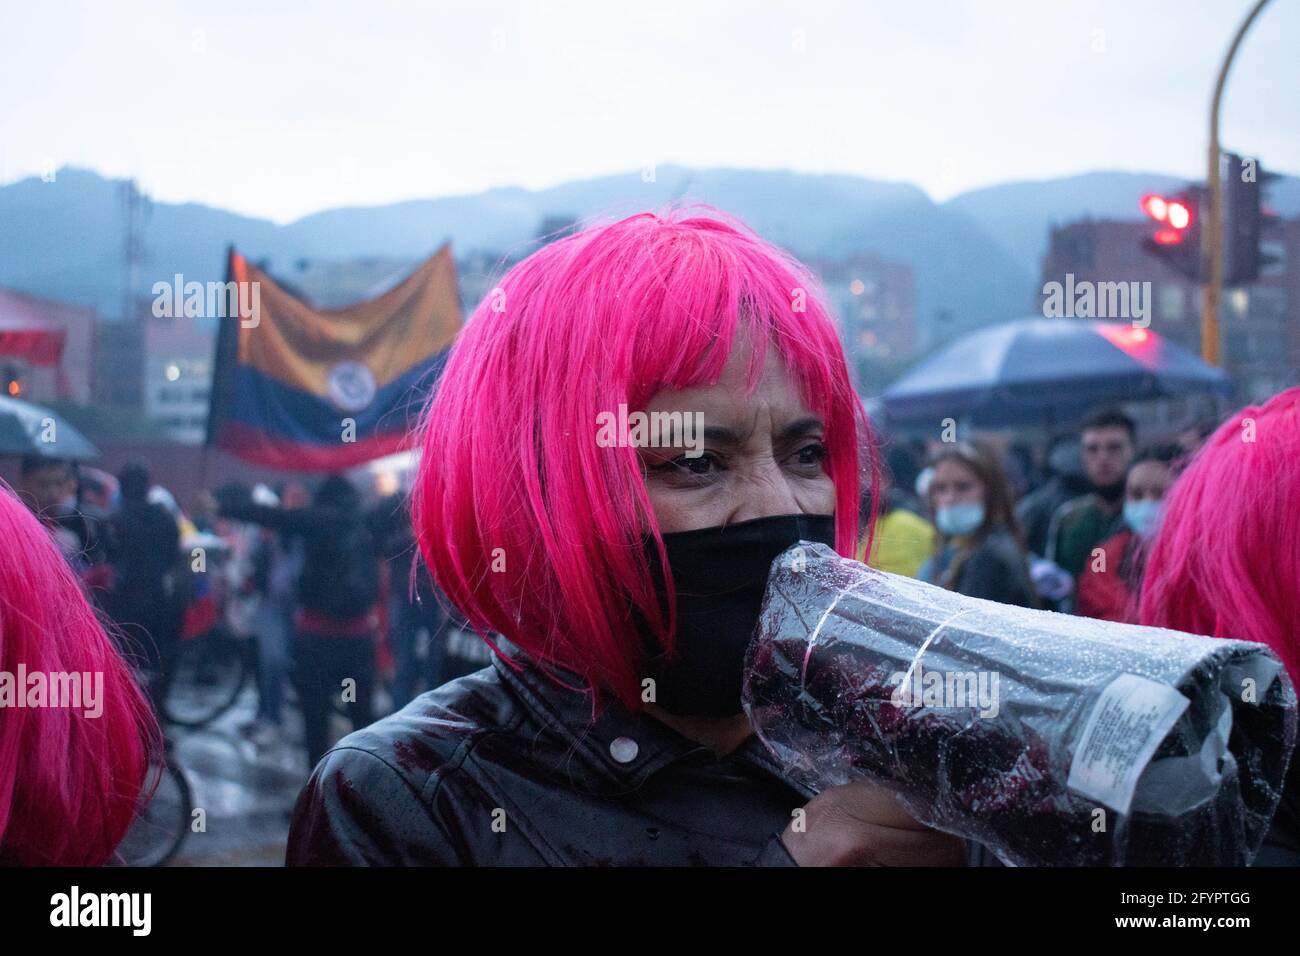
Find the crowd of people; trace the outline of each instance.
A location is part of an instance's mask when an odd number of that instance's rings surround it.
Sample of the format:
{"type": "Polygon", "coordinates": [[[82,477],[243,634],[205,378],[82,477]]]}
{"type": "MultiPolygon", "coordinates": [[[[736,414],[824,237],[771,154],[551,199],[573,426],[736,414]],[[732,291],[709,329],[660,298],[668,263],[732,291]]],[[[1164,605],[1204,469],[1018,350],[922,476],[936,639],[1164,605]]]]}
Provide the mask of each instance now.
{"type": "Polygon", "coordinates": [[[17,494],[47,530],[92,603],[108,622],[122,655],[137,668],[159,715],[176,674],[175,661],[180,642],[210,627],[229,627],[251,642],[258,709],[240,731],[260,746],[300,738],[309,768],[319,760],[330,743],[330,716],[342,710],[356,728],[390,710],[400,709],[417,694],[484,664],[487,654],[465,660],[462,644],[446,654],[449,619],[437,592],[416,560],[408,507],[398,495],[367,503],[346,476],[329,475],[311,492],[300,480],[288,480],[277,490],[232,485],[198,496],[190,512],[183,512],[167,490],[151,483],[147,469],[131,463],[115,477],[64,460],[33,456],[23,460],[17,494]],[[289,687],[302,718],[301,733],[284,719],[289,687]],[[194,563],[192,545],[202,542],[205,561],[194,563]],[[384,707],[377,703],[376,688],[384,675],[384,707]]]}
{"type": "Polygon", "coordinates": [[[1138,619],[1137,599],[1148,544],[1161,524],[1163,498],[1208,432],[1201,424],[1187,431],[1178,443],[1141,446],[1135,421],[1119,409],[1102,409],[1086,417],[1077,432],[1060,435],[1038,457],[1022,443],[984,440],[922,443],[901,437],[885,445],[882,512],[868,556],[865,540],[858,556],[879,569],[909,576],[970,596],[1020,606],[1062,611],[1100,619],[1135,623],[1138,619]]]}

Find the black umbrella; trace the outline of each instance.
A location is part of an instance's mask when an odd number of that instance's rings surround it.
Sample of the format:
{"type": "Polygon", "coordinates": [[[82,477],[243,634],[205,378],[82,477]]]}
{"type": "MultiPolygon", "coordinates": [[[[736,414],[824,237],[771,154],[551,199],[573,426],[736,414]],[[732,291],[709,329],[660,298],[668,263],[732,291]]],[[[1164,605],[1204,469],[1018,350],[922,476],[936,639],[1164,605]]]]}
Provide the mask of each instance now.
{"type": "Polygon", "coordinates": [[[56,459],[82,460],[98,457],[98,451],[79,431],[59,415],[45,408],[5,396],[0,396],[0,455],[35,455],[56,459]]]}
{"type": "Polygon", "coordinates": [[[880,399],[891,423],[932,422],[946,417],[970,419],[971,423],[990,427],[1047,423],[1071,419],[1098,405],[1209,392],[1228,393],[1232,385],[1227,375],[1147,328],[1118,323],[1071,319],[1028,318],[1005,323],[961,337],[912,369],[885,391],[880,399]]]}

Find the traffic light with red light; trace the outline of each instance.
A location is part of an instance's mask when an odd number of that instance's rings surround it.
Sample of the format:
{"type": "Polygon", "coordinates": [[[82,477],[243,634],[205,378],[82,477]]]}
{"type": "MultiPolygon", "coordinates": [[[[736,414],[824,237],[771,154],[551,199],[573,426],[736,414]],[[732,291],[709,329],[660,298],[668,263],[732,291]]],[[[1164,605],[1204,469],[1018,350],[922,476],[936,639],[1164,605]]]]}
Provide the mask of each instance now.
{"type": "Polygon", "coordinates": [[[1159,228],[1143,243],[1145,249],[1181,274],[1196,281],[1201,280],[1201,233],[1200,224],[1204,189],[1193,184],[1180,193],[1169,196],[1149,194],[1141,198],[1140,205],[1145,213],[1159,224],[1159,228]]]}

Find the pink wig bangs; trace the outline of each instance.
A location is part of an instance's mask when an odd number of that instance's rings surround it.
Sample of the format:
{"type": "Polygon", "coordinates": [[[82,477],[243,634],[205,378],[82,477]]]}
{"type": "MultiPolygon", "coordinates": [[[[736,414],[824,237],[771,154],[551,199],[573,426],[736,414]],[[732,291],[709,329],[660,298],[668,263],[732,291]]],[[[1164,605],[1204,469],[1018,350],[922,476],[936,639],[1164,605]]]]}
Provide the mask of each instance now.
{"type": "Polygon", "coordinates": [[[5,552],[0,562],[0,669],[16,679],[22,664],[26,672],[103,674],[101,714],[89,717],[83,707],[5,707],[0,710],[0,860],[13,864],[98,866],[110,858],[134,817],[146,775],[148,755],[160,738],[149,704],[81,591],[81,587],[47,531],[11,492],[0,482],[0,538],[5,552]]]}
{"type": "Polygon", "coordinates": [[[421,462],[413,494],[413,517],[418,544],[439,586],[499,655],[490,635],[498,632],[535,660],[578,673],[588,686],[609,690],[631,709],[638,707],[644,653],[635,634],[633,608],[641,610],[670,651],[674,599],[666,621],[660,613],[642,540],[647,533],[664,548],[634,447],[605,448],[596,443],[597,414],[643,408],[658,391],[716,383],[739,333],[752,340],[751,387],[761,375],[766,347],[775,347],[808,406],[824,422],[827,469],[836,486],[836,547],[851,556],[857,546],[861,473],[876,471],[866,416],[853,390],[837,332],[807,269],[739,224],[698,206],[696,211],[642,214],[586,230],[545,247],[512,268],[472,315],[455,346],[428,410],[421,462]]]}
{"type": "Polygon", "coordinates": [[[1282,659],[1293,681],[1300,685],[1300,388],[1292,388],[1273,397],[1264,405],[1244,409],[1214,432],[1167,496],[1163,521],[1147,560],[1139,607],[1141,623],[1266,644],[1282,659]]]}

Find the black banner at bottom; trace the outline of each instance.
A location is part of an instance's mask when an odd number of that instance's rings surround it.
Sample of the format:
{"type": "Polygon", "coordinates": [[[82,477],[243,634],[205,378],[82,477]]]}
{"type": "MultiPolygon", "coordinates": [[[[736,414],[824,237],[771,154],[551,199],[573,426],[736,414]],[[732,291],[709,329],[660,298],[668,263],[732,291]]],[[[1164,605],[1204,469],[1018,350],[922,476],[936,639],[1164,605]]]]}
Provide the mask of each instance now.
{"type": "Polygon", "coordinates": [[[74,933],[132,944],[147,939],[212,946],[278,940],[288,931],[288,942],[386,941],[393,932],[442,939],[461,926],[492,934],[538,927],[582,929],[583,921],[628,920],[658,934],[666,921],[681,926],[725,920],[729,933],[801,925],[806,933],[823,921],[828,931],[847,920],[875,939],[871,927],[909,927],[908,933],[972,932],[985,941],[1012,928],[1045,925],[1060,939],[1161,930],[1212,936],[1261,930],[1284,931],[1294,923],[1294,874],[1286,870],[1246,869],[1046,870],[1001,869],[901,870],[573,870],[495,869],[459,870],[183,869],[155,870],[0,870],[0,925],[19,938],[74,933]]]}

